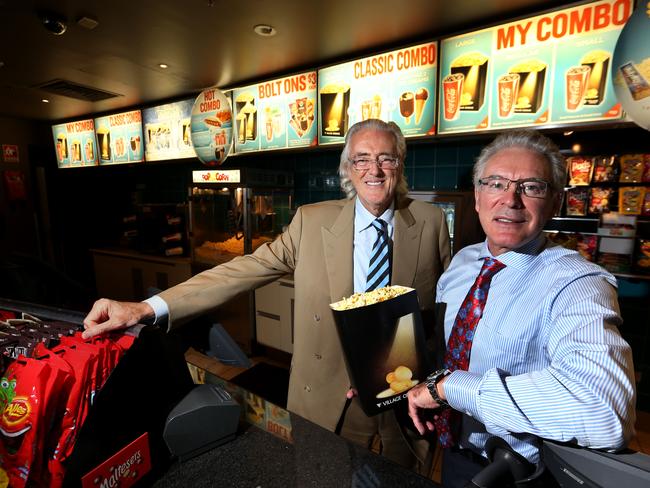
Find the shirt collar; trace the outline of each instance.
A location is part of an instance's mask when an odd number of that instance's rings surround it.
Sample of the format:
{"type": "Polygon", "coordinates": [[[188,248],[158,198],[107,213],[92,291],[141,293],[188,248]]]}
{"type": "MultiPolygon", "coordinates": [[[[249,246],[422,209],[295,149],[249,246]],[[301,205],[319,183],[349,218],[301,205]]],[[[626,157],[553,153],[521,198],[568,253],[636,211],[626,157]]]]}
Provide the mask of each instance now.
{"type": "Polygon", "coordinates": [[[355,228],[356,232],[360,232],[368,228],[376,218],[380,218],[386,222],[389,227],[393,225],[394,215],[394,203],[393,201],[387,210],[380,216],[376,217],[367,210],[360,201],[358,197],[356,197],[355,206],[355,228]]]}
{"type": "Polygon", "coordinates": [[[491,254],[488,247],[487,238],[484,242],[478,257],[480,259],[491,257],[498,260],[507,266],[520,269],[526,268],[546,246],[547,240],[546,236],[542,231],[538,236],[529,242],[517,249],[509,251],[496,257],[491,254]]]}

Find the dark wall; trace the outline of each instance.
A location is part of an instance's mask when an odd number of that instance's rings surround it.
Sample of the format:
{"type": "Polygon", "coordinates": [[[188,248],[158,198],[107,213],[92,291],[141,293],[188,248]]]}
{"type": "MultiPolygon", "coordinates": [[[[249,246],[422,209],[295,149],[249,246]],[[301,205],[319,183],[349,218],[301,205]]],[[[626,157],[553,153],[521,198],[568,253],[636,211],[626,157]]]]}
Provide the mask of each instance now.
{"type": "Polygon", "coordinates": [[[5,255],[16,249],[20,249],[30,253],[38,253],[38,242],[36,213],[35,182],[32,175],[30,162],[34,156],[31,150],[32,145],[39,141],[38,126],[34,122],[18,119],[11,119],[0,116],[0,145],[17,145],[19,162],[5,162],[0,153],[0,254],[5,255]],[[5,171],[18,171],[22,174],[27,192],[27,199],[9,199],[8,190],[5,181],[5,171]]]}

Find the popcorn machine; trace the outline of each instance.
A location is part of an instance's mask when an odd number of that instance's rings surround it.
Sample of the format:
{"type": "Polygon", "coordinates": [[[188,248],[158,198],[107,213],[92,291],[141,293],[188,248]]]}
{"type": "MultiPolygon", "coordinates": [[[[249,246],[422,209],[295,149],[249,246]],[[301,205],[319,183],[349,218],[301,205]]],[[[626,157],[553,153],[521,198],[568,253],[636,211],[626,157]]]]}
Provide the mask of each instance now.
{"type": "Polygon", "coordinates": [[[473,191],[412,191],[407,195],[411,198],[424,201],[440,207],[443,211],[445,215],[450,236],[452,254],[456,253],[465,246],[482,241],[485,237],[480,224],[477,213],[474,208],[474,195],[473,191]]]}
{"type": "MultiPolygon", "coordinates": [[[[205,170],[193,171],[193,184],[189,189],[189,231],[193,273],[199,272],[229,261],[235,257],[250,253],[266,242],[271,242],[286,228],[294,214],[293,173],[280,171],[243,168],[230,170],[205,170]]],[[[255,292],[240,295],[219,307],[214,318],[246,353],[252,353],[256,343],[255,292]]]]}
{"type": "Polygon", "coordinates": [[[231,170],[205,170],[193,171],[193,184],[189,190],[190,233],[192,262],[197,268],[214,266],[230,260],[234,257],[250,253],[264,243],[272,241],[289,223],[294,214],[293,175],[288,172],[244,168],[231,170]]]}

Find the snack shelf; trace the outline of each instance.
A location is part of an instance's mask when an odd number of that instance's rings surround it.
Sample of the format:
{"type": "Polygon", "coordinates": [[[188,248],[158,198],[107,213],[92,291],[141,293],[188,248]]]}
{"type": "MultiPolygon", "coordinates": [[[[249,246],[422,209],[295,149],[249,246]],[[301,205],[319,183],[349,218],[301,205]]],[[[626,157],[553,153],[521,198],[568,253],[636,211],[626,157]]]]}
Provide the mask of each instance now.
{"type": "MultiPolygon", "coordinates": [[[[172,459],[163,437],[163,431],[168,414],[194,386],[183,355],[183,339],[176,333],[165,333],[157,327],[140,325],[132,328],[128,334],[138,336],[117,362],[110,364],[106,355],[98,354],[100,367],[92,375],[103,376],[99,390],[90,395],[86,415],[75,439],[71,437],[63,449],[72,449],[60,465],[51,465],[52,456],[37,459],[29,472],[28,486],[49,484],[48,471],[56,486],[70,487],[93,486],[117,486],[122,482],[140,482],[146,485],[159,477],[168,467],[172,459]],[[128,464],[135,460],[130,469],[122,469],[128,464]]],[[[14,312],[18,318],[27,313],[38,320],[64,322],[72,326],[70,330],[80,329],[85,313],[8,299],[0,298],[0,310],[14,312]]],[[[26,365],[32,365],[29,373],[24,373],[19,380],[37,397],[45,391],[38,388],[37,371],[47,371],[38,362],[46,358],[27,355],[30,360],[20,360],[26,365]]],[[[15,457],[6,459],[1,464],[5,470],[14,469],[22,462],[20,451],[15,457]]],[[[11,436],[16,447],[22,442],[39,442],[37,438],[19,437],[11,436]]],[[[29,417],[34,432],[40,432],[34,425],[45,417],[29,417]]],[[[50,446],[53,438],[44,439],[45,445],[50,446]]],[[[83,381],[94,382],[94,378],[84,377],[83,381]]],[[[7,362],[7,368],[14,364],[10,358],[7,362]]],[[[24,437],[29,429],[20,432],[24,437]]],[[[0,443],[7,439],[0,435],[0,443]]],[[[45,347],[59,347],[51,344],[45,347]]],[[[74,365],[81,367],[78,361],[74,365]]]]}

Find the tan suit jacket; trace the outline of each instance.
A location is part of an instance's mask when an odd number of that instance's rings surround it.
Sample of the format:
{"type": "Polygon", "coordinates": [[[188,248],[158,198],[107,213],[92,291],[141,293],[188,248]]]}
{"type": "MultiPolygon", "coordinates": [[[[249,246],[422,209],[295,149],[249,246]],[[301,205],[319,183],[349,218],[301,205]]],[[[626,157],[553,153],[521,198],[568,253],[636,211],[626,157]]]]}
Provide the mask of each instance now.
{"type": "MultiPolygon", "coordinates": [[[[170,328],[213,309],[239,293],[261,286],[288,273],[294,273],[295,289],[295,331],[288,400],[288,409],[330,430],[334,430],[341,416],[350,384],[332,314],[329,304],[353,293],[353,235],[355,199],[323,202],[300,207],[287,230],[274,241],[259,248],[251,255],[243,256],[204,272],[160,294],[169,307],[170,328]]],[[[450,261],[449,236],[443,212],[431,204],[405,199],[396,204],[394,221],[392,283],[416,288],[422,310],[433,310],[436,282],[450,261]]]]}

